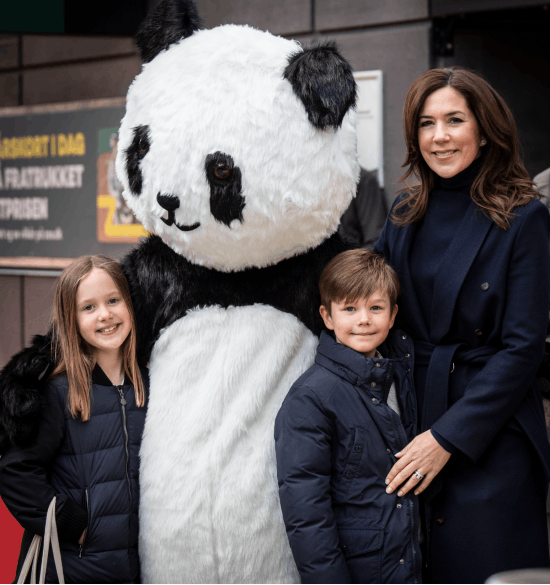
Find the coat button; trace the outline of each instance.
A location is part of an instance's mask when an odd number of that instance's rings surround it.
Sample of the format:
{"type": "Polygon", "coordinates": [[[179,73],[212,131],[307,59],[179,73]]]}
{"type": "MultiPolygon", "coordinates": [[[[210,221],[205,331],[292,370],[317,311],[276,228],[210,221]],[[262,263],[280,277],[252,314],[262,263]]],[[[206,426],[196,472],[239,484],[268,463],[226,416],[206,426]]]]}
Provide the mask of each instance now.
{"type": "Polygon", "coordinates": [[[372,402],[375,403],[377,403],[377,399],[376,398],[372,398],[372,402]]]}
{"type": "Polygon", "coordinates": [[[406,353],[404,357],[408,359],[411,357],[409,353],[406,353]]]}
{"type": "Polygon", "coordinates": [[[358,445],[360,444],[356,445],[355,444],[354,450],[355,448],[355,451],[359,453],[363,451],[362,445],[358,445]]]}
{"type": "Polygon", "coordinates": [[[347,471],[349,472],[346,472],[345,477],[348,479],[352,479],[353,477],[353,473],[351,471],[347,471]]]}
{"type": "Polygon", "coordinates": [[[487,290],[489,289],[489,283],[485,282],[481,285],[482,290],[486,291],[487,290]]]}
{"type": "Polygon", "coordinates": [[[378,362],[374,365],[379,368],[380,366],[380,362],[379,364],[378,362]]]}
{"type": "Polygon", "coordinates": [[[475,332],[476,335],[479,336],[483,335],[483,333],[480,329],[476,329],[475,332]]]}
{"type": "Polygon", "coordinates": [[[445,522],[444,518],[441,517],[436,520],[439,525],[443,525],[445,522]]]}
{"type": "Polygon", "coordinates": [[[400,564],[404,564],[405,563],[404,559],[400,559],[400,564]]]}
{"type": "Polygon", "coordinates": [[[398,503],[396,507],[399,509],[403,508],[402,507],[402,504],[398,503]]]}
{"type": "Polygon", "coordinates": [[[376,385],[376,382],[371,382],[371,387],[376,387],[377,383],[376,385]]]}
{"type": "Polygon", "coordinates": [[[388,447],[387,449],[387,453],[390,454],[391,454],[391,451],[388,447]]]}
{"type": "Polygon", "coordinates": [[[407,374],[410,373],[410,368],[407,368],[406,371],[407,374]]]}
{"type": "Polygon", "coordinates": [[[402,337],[403,340],[406,340],[407,339],[407,335],[405,333],[402,337]]]}

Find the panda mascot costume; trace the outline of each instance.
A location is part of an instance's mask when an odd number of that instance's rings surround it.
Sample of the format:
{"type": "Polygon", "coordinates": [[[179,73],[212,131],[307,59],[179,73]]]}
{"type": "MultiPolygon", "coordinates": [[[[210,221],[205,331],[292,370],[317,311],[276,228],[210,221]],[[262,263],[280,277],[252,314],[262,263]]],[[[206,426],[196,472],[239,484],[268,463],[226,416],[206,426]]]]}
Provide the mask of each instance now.
{"type": "MultiPolygon", "coordinates": [[[[353,198],[359,173],[356,157],[355,112],[356,87],[350,67],[331,42],[304,49],[300,44],[247,26],[227,25],[203,31],[194,5],[188,0],[163,0],[142,24],[136,39],[144,66],[128,91],[126,113],[121,123],[116,168],[128,207],[152,234],[121,261],[130,284],[138,328],[140,358],[150,369],[150,398],[140,456],[140,553],[143,582],[299,582],[280,509],[273,435],[275,415],[293,382],[312,364],[322,324],[319,314],[318,280],[325,263],[345,248],[336,233],[340,217],[353,198]]],[[[27,416],[39,401],[38,386],[16,372],[40,372],[49,356],[40,337],[34,346],[17,355],[5,369],[0,380],[4,403],[15,395],[24,396],[27,416]]]]}

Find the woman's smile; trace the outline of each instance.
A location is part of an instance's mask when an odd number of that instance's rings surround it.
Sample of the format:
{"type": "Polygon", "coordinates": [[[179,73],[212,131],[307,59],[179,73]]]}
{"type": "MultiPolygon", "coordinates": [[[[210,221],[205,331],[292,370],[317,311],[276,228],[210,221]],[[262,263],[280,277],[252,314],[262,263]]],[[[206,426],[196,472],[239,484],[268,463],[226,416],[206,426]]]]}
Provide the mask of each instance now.
{"type": "Polygon", "coordinates": [[[435,91],[427,97],[419,116],[418,140],[422,156],[429,167],[438,175],[444,178],[451,178],[469,166],[480,153],[480,138],[478,124],[464,97],[452,87],[445,87],[435,91]]]}

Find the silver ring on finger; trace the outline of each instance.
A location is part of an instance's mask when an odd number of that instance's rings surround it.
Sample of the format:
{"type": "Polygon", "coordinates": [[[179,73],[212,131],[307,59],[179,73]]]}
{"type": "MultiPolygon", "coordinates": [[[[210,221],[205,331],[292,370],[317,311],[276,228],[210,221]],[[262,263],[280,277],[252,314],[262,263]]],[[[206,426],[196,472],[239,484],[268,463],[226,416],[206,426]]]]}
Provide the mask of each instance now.
{"type": "Polygon", "coordinates": [[[423,475],[417,470],[412,474],[419,480],[417,481],[421,481],[423,480],[425,476],[423,475]]]}

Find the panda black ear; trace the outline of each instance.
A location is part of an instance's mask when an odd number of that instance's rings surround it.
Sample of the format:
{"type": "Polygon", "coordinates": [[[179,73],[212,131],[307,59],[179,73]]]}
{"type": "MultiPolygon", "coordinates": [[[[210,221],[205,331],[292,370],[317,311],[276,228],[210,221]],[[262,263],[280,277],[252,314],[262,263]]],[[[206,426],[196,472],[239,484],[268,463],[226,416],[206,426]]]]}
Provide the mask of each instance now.
{"type": "Polygon", "coordinates": [[[340,126],[345,115],[351,107],[355,107],[357,95],[357,88],[350,65],[339,53],[335,42],[331,41],[309,47],[304,50],[293,54],[289,56],[289,62],[283,75],[291,84],[295,93],[301,100],[307,112],[310,122],[318,128],[323,130],[327,127],[336,128],[340,126]]]}
{"type": "Polygon", "coordinates": [[[136,41],[142,62],[147,63],[153,60],[161,51],[166,49],[172,44],[191,35],[202,27],[202,21],[198,15],[197,9],[191,0],[161,0],[157,6],[150,12],[140,26],[136,34],[136,41]]]}

